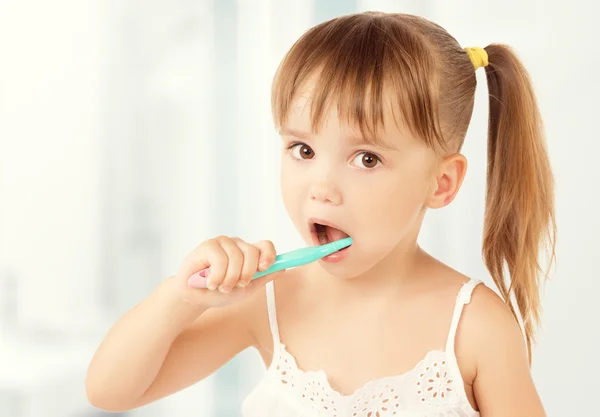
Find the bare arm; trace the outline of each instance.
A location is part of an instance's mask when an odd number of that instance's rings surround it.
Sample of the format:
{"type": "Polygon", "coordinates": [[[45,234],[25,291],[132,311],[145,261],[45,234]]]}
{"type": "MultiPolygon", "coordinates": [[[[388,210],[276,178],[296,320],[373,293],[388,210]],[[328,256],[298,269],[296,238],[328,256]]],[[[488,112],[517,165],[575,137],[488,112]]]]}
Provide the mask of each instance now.
{"type": "Polygon", "coordinates": [[[272,274],[250,281],[257,268],[259,260],[266,260],[267,266],[275,259],[275,250],[269,242],[257,244],[261,250],[237,240],[220,237],[200,246],[190,255],[179,273],[160,284],[152,294],[122,317],[110,330],[95,354],[89,367],[86,379],[86,393],[91,404],[106,411],[124,411],[144,405],[180,390],[210,375],[238,353],[256,343],[251,326],[260,294],[257,290],[282,272],[272,274]],[[217,287],[226,289],[222,291],[192,288],[185,280],[194,272],[203,269],[208,262],[211,268],[209,280],[214,279],[217,287]],[[235,287],[240,282],[243,288],[235,287]],[[207,256],[213,260],[206,261],[207,256]]]}
{"type": "Polygon", "coordinates": [[[224,307],[210,309],[182,303],[165,288],[170,283],[166,282],[149,297],[130,311],[114,325],[97,351],[89,367],[86,382],[86,389],[90,403],[99,408],[109,411],[123,411],[144,405],[178,391],[210,375],[237,354],[254,343],[254,339],[244,320],[244,311],[250,306],[245,302],[224,307]]]}
{"type": "Polygon", "coordinates": [[[470,314],[465,317],[469,335],[477,360],[477,374],[474,381],[474,393],[482,417],[546,417],[545,412],[531,375],[525,343],[517,322],[504,302],[490,289],[480,285],[473,298],[470,314]]]}

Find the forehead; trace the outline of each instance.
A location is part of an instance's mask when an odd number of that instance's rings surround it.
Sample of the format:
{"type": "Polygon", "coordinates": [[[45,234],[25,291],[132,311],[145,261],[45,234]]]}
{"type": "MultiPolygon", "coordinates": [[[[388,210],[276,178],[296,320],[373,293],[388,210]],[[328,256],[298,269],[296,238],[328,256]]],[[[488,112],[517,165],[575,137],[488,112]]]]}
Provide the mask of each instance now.
{"type": "Polygon", "coordinates": [[[385,106],[382,121],[376,126],[365,129],[363,120],[363,128],[361,128],[361,122],[349,114],[345,116],[339,112],[340,104],[333,102],[322,108],[321,114],[315,115],[313,106],[314,98],[313,92],[314,84],[309,84],[299,90],[291,102],[284,122],[278,129],[280,135],[289,136],[300,139],[314,139],[320,137],[329,137],[334,136],[353,144],[367,144],[397,151],[405,142],[414,140],[408,129],[404,129],[396,123],[391,105],[385,106]]]}

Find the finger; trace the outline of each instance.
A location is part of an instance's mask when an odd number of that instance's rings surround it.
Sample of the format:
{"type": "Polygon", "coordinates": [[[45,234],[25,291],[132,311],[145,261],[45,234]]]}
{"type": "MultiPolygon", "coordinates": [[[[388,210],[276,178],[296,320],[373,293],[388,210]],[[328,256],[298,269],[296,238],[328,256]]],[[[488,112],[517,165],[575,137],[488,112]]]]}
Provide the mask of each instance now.
{"type": "Polygon", "coordinates": [[[260,252],[258,248],[248,243],[238,239],[236,243],[244,255],[244,260],[242,268],[241,275],[236,285],[241,288],[246,287],[251,280],[258,269],[258,263],[260,252]]]}
{"type": "Polygon", "coordinates": [[[264,240],[257,242],[253,245],[258,248],[260,252],[258,264],[260,271],[264,271],[268,269],[274,262],[276,257],[276,250],[272,242],[268,240],[264,240]]]}
{"type": "Polygon", "coordinates": [[[220,241],[221,246],[228,256],[228,263],[226,272],[223,280],[216,285],[222,293],[226,293],[230,292],[238,281],[241,274],[244,259],[244,255],[243,253],[233,239],[229,238],[221,238],[220,241]]]}
{"type": "MultiPolygon", "coordinates": [[[[216,281],[220,282],[225,274],[227,266],[227,255],[215,238],[204,242],[192,251],[184,260],[177,274],[178,276],[182,276],[188,279],[209,267],[210,267],[208,274],[216,281]]],[[[207,280],[204,281],[208,284],[207,280]]]]}

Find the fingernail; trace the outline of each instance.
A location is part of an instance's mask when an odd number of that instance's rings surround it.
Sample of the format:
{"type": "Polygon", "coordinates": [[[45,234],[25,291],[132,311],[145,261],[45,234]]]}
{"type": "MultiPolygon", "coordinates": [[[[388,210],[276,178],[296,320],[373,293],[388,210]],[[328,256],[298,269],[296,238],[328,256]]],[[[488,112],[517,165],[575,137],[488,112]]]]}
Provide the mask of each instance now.
{"type": "Polygon", "coordinates": [[[231,291],[227,288],[223,287],[219,287],[219,291],[222,293],[228,293],[231,291]]]}
{"type": "Polygon", "coordinates": [[[236,286],[240,288],[242,288],[246,287],[246,282],[243,282],[241,281],[237,283],[236,286]]]}
{"type": "Polygon", "coordinates": [[[264,260],[260,262],[259,267],[262,271],[267,270],[269,266],[269,262],[265,260],[264,260]]]}
{"type": "Polygon", "coordinates": [[[212,291],[213,291],[217,288],[214,284],[213,282],[208,281],[207,284],[207,288],[212,291]]]}

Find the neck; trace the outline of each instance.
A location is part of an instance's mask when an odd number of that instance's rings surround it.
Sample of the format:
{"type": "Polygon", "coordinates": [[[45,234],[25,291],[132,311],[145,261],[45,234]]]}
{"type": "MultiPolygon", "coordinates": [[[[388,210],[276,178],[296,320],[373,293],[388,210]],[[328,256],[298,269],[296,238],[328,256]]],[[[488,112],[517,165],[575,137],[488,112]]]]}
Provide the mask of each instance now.
{"type": "Polygon", "coordinates": [[[404,293],[411,286],[418,281],[420,276],[418,272],[420,268],[429,257],[418,245],[415,241],[403,242],[399,245],[383,259],[371,268],[360,275],[345,280],[330,276],[323,281],[322,287],[335,299],[342,299],[346,302],[358,299],[364,300],[370,298],[383,299],[380,297],[394,297],[399,293],[404,293]]]}

